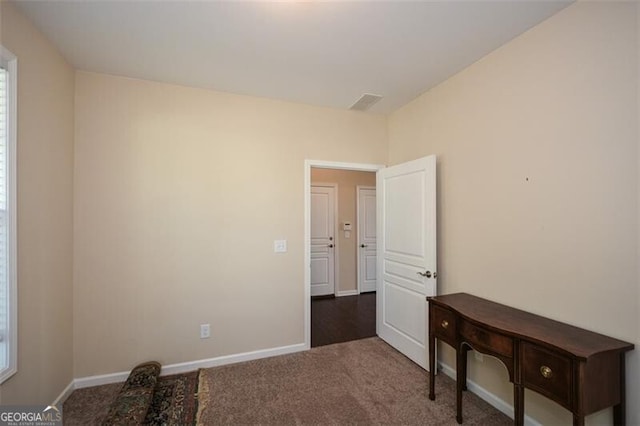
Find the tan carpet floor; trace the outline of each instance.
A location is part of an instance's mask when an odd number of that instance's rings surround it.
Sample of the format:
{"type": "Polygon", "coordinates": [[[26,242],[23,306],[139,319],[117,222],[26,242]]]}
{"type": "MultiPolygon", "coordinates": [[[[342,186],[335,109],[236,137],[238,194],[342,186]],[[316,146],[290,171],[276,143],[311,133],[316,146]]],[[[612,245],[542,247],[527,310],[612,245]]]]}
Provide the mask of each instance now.
{"type": "MultiPolygon", "coordinates": [[[[456,425],[455,416],[455,382],[441,373],[436,377],[436,402],[427,398],[429,374],[378,338],[374,337],[355,341],[319,347],[304,352],[202,370],[200,375],[198,425],[287,425],[300,424],[363,425],[386,424],[456,425]]],[[[64,423],[68,425],[99,425],[122,384],[113,384],[74,391],[63,407],[64,423]]],[[[464,392],[464,425],[512,425],[510,419],[470,392],[464,392]]]]}
{"type": "MultiPolygon", "coordinates": [[[[378,338],[374,337],[350,342],[320,347],[304,352],[203,370],[200,375],[198,424],[206,425],[270,424],[274,425],[293,424],[392,424],[455,425],[455,382],[441,373],[436,379],[436,401],[427,400],[428,374],[414,363],[378,338]]],[[[510,419],[471,393],[465,391],[463,403],[465,425],[508,425],[513,423],[510,419]]]]}

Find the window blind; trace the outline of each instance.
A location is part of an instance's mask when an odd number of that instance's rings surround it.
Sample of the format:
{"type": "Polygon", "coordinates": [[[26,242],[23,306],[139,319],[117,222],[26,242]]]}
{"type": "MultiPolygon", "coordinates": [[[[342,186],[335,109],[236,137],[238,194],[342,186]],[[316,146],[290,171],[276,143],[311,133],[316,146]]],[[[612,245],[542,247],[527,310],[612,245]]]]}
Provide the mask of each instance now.
{"type": "Polygon", "coordinates": [[[9,321],[8,315],[9,311],[8,306],[9,301],[8,296],[8,272],[7,268],[8,260],[8,247],[7,243],[8,239],[7,190],[7,155],[8,129],[8,72],[2,67],[0,67],[0,369],[7,367],[8,357],[8,336],[7,336],[9,321]]]}

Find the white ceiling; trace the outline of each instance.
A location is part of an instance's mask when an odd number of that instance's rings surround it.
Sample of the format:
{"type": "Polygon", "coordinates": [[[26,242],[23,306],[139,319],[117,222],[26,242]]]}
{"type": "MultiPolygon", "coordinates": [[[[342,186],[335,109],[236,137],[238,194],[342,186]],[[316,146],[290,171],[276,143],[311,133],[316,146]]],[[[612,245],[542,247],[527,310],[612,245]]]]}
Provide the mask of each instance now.
{"type": "Polygon", "coordinates": [[[364,93],[378,94],[385,97],[370,110],[379,113],[391,112],[568,5],[566,1],[541,1],[337,2],[264,2],[32,1],[18,1],[17,5],[58,48],[71,64],[79,69],[263,97],[273,98],[344,109],[348,108],[364,93]]]}

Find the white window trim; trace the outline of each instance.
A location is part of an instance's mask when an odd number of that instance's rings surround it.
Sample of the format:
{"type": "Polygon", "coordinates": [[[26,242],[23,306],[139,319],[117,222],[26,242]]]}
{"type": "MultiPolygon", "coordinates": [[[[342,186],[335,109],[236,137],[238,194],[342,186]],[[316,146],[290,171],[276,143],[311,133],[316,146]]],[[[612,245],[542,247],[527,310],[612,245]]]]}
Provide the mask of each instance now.
{"type": "Polygon", "coordinates": [[[8,322],[8,341],[9,346],[7,367],[0,371],[0,384],[17,372],[18,350],[18,297],[17,274],[17,187],[16,183],[17,177],[16,169],[17,165],[16,157],[17,139],[17,57],[2,46],[0,46],[0,61],[7,66],[8,74],[8,124],[7,159],[8,225],[8,257],[7,261],[8,275],[8,311],[9,315],[8,322]]]}

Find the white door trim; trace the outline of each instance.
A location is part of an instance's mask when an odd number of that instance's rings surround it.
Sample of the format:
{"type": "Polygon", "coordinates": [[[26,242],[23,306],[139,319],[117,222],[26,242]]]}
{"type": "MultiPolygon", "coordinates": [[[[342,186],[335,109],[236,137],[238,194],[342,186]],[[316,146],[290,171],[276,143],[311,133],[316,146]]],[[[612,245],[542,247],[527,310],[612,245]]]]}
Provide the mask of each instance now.
{"type": "Polygon", "coordinates": [[[361,211],[360,200],[360,190],[363,189],[375,190],[377,186],[357,185],[356,188],[356,216],[358,219],[358,223],[356,231],[356,239],[357,243],[356,248],[357,252],[356,261],[357,261],[356,266],[357,295],[361,293],[361,258],[359,248],[361,238],[360,231],[360,215],[361,211]]]}
{"type": "Polygon", "coordinates": [[[304,221],[305,232],[304,247],[305,252],[304,259],[304,298],[303,302],[304,310],[304,343],[305,349],[310,349],[311,345],[311,309],[310,266],[310,210],[311,188],[311,167],[322,168],[348,170],[376,172],[386,166],[375,164],[337,162],[306,159],[304,162],[304,221]]]}
{"type": "MultiPolygon", "coordinates": [[[[333,188],[334,192],[334,212],[333,235],[334,241],[333,243],[334,269],[333,273],[334,277],[334,295],[337,296],[339,292],[339,248],[337,243],[338,237],[338,193],[339,187],[337,183],[313,182],[309,187],[328,187],[333,188]]],[[[309,237],[310,240],[310,234],[309,237]]]]}

